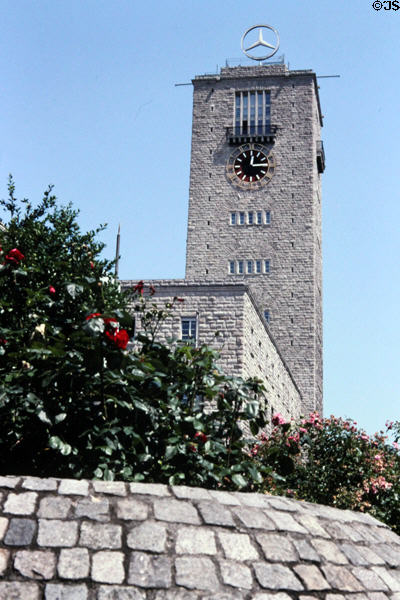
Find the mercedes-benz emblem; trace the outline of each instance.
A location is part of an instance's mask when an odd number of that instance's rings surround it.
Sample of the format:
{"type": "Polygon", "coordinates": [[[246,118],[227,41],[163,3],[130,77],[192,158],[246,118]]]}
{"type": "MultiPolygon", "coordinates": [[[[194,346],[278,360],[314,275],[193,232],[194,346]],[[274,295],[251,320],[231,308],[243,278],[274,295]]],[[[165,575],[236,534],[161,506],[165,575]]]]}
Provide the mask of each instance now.
{"type": "Polygon", "coordinates": [[[253,60],[262,61],[267,59],[273,56],[278,50],[280,41],[278,32],[270,25],[255,25],[246,30],[242,37],[241,42],[241,46],[242,50],[246,56],[253,60]],[[246,47],[244,46],[245,39],[251,31],[258,29],[258,38],[255,42],[250,45],[246,47]],[[262,56],[256,56],[249,54],[249,51],[254,50],[261,47],[263,49],[267,48],[272,51],[262,56]],[[275,44],[268,43],[263,36],[263,30],[266,30],[270,37],[271,30],[275,35],[275,44]]]}

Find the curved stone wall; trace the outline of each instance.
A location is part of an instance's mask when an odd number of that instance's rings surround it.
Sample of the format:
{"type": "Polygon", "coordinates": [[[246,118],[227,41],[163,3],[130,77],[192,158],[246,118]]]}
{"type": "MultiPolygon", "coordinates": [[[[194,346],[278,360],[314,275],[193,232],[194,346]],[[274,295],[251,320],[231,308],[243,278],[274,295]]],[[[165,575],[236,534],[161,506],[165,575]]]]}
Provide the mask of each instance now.
{"type": "Polygon", "coordinates": [[[27,477],[0,477],[0,600],[212,600],[246,599],[263,600],[350,600],[400,600],[400,538],[385,526],[367,515],[265,495],[209,491],[202,489],[153,484],[46,479],[27,477]]]}

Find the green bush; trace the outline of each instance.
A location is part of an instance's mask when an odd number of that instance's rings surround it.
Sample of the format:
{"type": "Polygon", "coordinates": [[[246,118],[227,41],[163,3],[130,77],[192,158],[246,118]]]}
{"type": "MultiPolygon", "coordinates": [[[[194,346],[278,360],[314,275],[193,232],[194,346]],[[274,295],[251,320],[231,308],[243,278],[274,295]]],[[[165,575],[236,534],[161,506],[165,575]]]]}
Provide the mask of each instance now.
{"type": "Polygon", "coordinates": [[[255,434],[266,425],[260,401],[263,390],[259,382],[226,377],[216,368],[217,353],[206,347],[197,348],[177,342],[166,345],[156,342],[155,332],[159,323],[174,306],[161,310],[150,302],[154,289],[147,289],[140,281],[130,293],[122,293],[112,274],[112,263],[99,258],[104,246],[95,239],[103,227],[82,235],[76,220],[78,214],[69,206],[59,208],[50,188],[35,209],[28,200],[17,201],[13,183],[10,179],[8,199],[0,202],[8,217],[5,228],[0,230],[0,298],[0,473],[11,474],[155,481],[212,487],[256,489],[262,482],[268,468],[256,464],[246,450],[248,446],[240,422],[255,434]],[[128,341],[133,335],[135,318],[142,320],[144,328],[129,351],[128,341]],[[128,310],[128,303],[133,301],[134,317],[128,310]]]}

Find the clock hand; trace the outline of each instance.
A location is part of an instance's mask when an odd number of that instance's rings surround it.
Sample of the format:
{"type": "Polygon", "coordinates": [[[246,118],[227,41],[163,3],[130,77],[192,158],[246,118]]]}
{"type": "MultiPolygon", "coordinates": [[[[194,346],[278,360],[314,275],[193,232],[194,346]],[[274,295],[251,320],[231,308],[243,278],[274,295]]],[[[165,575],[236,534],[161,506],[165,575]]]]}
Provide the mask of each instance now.
{"type": "Polygon", "coordinates": [[[268,165],[268,163],[266,162],[264,163],[251,163],[251,166],[256,167],[267,167],[268,165]]]}

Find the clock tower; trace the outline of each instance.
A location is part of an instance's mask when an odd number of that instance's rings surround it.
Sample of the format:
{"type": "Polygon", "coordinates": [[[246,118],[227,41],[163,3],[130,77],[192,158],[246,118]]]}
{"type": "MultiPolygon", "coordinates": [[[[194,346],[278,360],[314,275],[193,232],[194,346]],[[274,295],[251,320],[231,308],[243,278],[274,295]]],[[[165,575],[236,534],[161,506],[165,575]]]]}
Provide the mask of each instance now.
{"type": "Polygon", "coordinates": [[[283,62],[222,68],[220,74],[196,76],[194,80],[193,116],[186,268],[186,280],[210,284],[215,282],[248,285],[283,360],[289,369],[302,395],[301,412],[322,411],[322,261],[321,238],[321,174],[324,169],[324,155],[320,131],[322,123],[316,74],[309,70],[290,71],[283,62]]]}

